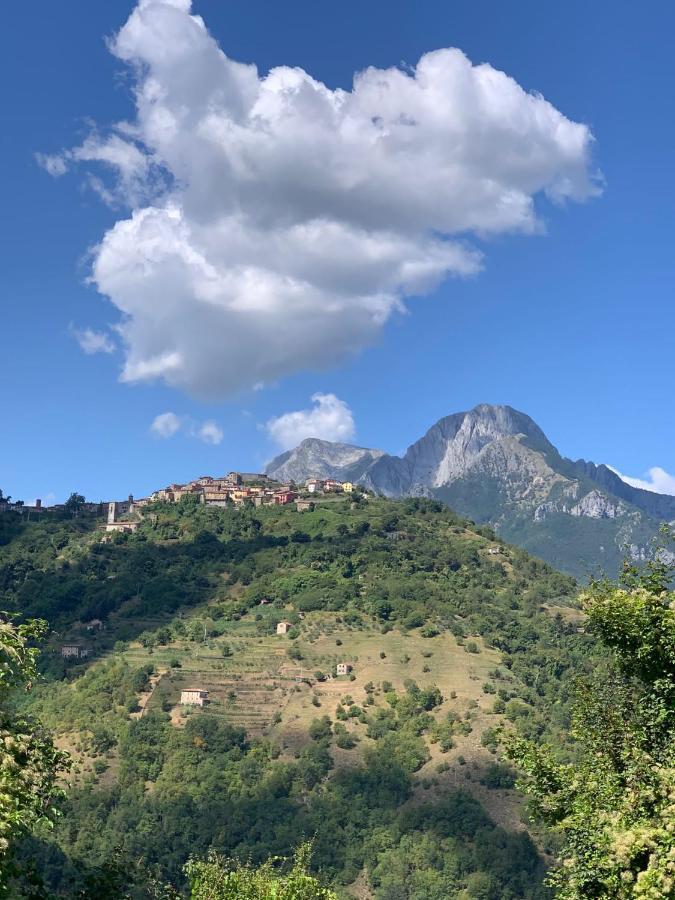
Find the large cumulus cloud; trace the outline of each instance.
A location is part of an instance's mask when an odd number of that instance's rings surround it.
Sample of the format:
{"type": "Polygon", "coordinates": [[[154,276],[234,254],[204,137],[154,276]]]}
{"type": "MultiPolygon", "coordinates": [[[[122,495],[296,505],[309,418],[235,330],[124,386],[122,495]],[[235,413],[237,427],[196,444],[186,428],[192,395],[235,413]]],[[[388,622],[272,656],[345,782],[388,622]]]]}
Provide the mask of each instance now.
{"type": "Polygon", "coordinates": [[[430,292],[446,277],[471,275],[481,267],[481,256],[470,237],[538,230],[534,199],[542,192],[554,201],[583,200],[597,191],[588,167],[592,137],[587,126],[570,121],[542,97],[525,91],[512,79],[488,65],[474,65],[456,48],[426,53],[412,70],[370,68],[356,75],[351,91],[331,90],[299,68],[277,67],[266,75],[226,57],[186,0],[141,0],[111,45],[112,52],[134,71],[137,117],[67,153],[41,159],[52,175],[86,159],[118,173],[117,185],[104,189],[110,198],[126,200],[132,211],[105,234],[94,254],[93,281],[122,313],[118,328],[125,346],[123,381],[158,379],[201,396],[219,397],[307,368],[327,367],[372,342],[405,298],[430,292]]]}

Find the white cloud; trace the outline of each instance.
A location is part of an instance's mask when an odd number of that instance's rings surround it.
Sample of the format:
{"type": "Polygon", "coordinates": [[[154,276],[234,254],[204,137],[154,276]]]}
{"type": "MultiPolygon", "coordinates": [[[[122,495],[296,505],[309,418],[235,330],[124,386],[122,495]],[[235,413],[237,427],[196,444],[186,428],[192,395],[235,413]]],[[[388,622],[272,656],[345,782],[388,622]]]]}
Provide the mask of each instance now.
{"type": "Polygon", "coordinates": [[[53,177],[59,177],[65,174],[68,170],[68,166],[66,158],[66,154],[56,154],[52,155],[40,153],[36,153],[35,157],[39,165],[53,177]]]}
{"type": "Polygon", "coordinates": [[[481,268],[481,255],[468,237],[541,230],[534,197],[543,193],[554,201],[583,200],[598,192],[597,181],[588,172],[592,135],[586,126],[569,120],[538,94],[525,92],[512,78],[486,64],[474,66],[457,48],[424,54],[414,69],[367,69],[356,76],[351,91],[329,88],[299,68],[279,67],[264,75],[225,56],[187,0],[141,0],[110,46],[113,53],[130,67],[135,79],[136,118],[41,163],[55,175],[72,163],[98,164],[119,174],[112,187],[97,174],[91,182],[108,203],[124,197],[133,211],[107,232],[94,252],[93,281],[121,312],[120,332],[125,342],[124,382],[158,379],[198,395],[217,397],[271,382],[297,370],[330,366],[373,342],[406,298],[432,291],[446,276],[469,276],[481,268]]]}
{"type": "Polygon", "coordinates": [[[657,493],[671,495],[675,495],[675,475],[669,473],[660,467],[651,467],[646,473],[647,478],[638,478],[626,476],[611,466],[609,468],[613,471],[626,483],[634,487],[657,493]]]}
{"type": "Polygon", "coordinates": [[[274,441],[284,450],[293,448],[304,439],[311,437],[327,440],[343,442],[351,440],[356,432],[352,412],[348,405],[333,394],[316,393],[310,398],[313,404],[312,408],[286,413],[267,421],[265,428],[274,441]]]}
{"type": "Polygon", "coordinates": [[[97,331],[88,327],[83,329],[71,328],[71,332],[84,352],[89,355],[100,353],[110,354],[116,349],[115,345],[111,339],[106,333],[97,331]]]}
{"type": "Polygon", "coordinates": [[[156,416],[150,427],[151,432],[157,437],[164,439],[171,438],[180,431],[207,444],[218,445],[222,442],[224,434],[221,428],[212,420],[207,420],[202,423],[198,423],[188,416],[180,416],[172,412],[166,412],[156,416]]]}
{"type": "Polygon", "coordinates": [[[103,179],[91,173],[87,180],[89,185],[107,205],[115,206],[119,203],[137,204],[145,201],[164,187],[163,179],[146,148],[141,148],[125,135],[130,128],[123,123],[115,127],[117,131],[104,138],[92,133],[80,146],[54,154],[35,154],[38,164],[54,177],[65,175],[73,163],[95,162],[114,172],[117,180],[113,186],[107,186],[103,179]]]}
{"type": "Polygon", "coordinates": [[[205,443],[213,445],[218,445],[222,442],[224,435],[222,430],[216,423],[209,419],[196,429],[195,434],[196,437],[205,443]]]}
{"type": "Polygon", "coordinates": [[[181,418],[172,412],[166,412],[156,416],[150,427],[151,432],[157,437],[164,439],[170,438],[178,432],[182,426],[181,418]]]}

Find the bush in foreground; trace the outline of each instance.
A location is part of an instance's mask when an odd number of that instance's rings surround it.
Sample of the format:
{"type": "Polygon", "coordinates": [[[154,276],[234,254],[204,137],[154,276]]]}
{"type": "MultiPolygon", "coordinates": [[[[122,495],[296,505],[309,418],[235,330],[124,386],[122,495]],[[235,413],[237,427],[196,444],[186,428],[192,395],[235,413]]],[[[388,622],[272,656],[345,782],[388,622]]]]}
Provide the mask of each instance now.
{"type": "Polygon", "coordinates": [[[229,862],[212,853],[205,861],[192,861],[186,866],[191,892],[191,900],[337,900],[336,895],[307,872],[312,846],[305,844],[298,849],[290,872],[284,875],[275,870],[276,859],[272,859],[259,868],[229,862]]]}

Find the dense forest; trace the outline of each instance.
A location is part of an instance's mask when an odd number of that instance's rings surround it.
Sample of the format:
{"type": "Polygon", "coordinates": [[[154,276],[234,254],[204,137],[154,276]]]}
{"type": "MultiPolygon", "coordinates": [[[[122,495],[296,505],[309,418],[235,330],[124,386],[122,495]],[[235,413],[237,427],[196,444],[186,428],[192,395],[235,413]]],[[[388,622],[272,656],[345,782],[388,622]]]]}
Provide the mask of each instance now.
{"type": "Polygon", "coordinates": [[[212,509],[187,501],[149,506],[136,533],[104,535],[96,518],[76,510],[28,523],[16,512],[0,515],[0,607],[21,620],[44,618],[50,626],[31,691],[14,693],[14,714],[42,721],[70,760],[54,826],[34,822],[14,848],[11,896],[143,897],[181,895],[219,860],[233,859],[233,876],[310,843],[305,862],[337,896],[398,900],[545,898],[552,895],[543,878],[560,846],[555,834],[531,825],[514,792],[514,770],[499,756],[504,734],[519,742],[510,754],[521,768],[528,752],[545,752],[552,765],[576,765],[581,749],[571,737],[576,679],[609,671],[610,661],[587,632],[572,581],[431,500],[388,501],[358,498],[329,500],[304,513],[288,508],[212,509]],[[210,702],[202,709],[179,703],[186,687],[208,689],[210,702]]]}

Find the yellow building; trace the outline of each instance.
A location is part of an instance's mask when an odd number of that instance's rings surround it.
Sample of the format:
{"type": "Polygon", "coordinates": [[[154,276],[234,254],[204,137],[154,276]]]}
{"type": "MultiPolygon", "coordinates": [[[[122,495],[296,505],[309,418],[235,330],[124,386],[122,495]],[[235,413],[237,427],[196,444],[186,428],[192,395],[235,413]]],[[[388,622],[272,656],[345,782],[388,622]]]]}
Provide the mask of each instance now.
{"type": "Polygon", "coordinates": [[[354,488],[354,487],[353,483],[349,482],[343,482],[342,484],[342,488],[344,492],[348,492],[349,493],[353,492],[354,488]]]}

